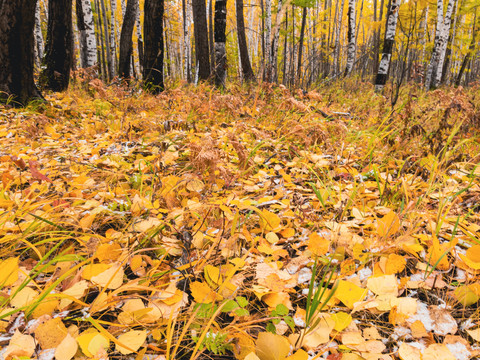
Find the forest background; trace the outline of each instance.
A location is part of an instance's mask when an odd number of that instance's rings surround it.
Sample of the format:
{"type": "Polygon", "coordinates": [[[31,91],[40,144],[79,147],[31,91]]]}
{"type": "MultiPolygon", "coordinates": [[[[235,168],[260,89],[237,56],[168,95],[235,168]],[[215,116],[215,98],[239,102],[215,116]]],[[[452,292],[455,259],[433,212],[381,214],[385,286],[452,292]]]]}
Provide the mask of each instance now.
{"type": "Polygon", "coordinates": [[[43,359],[239,359],[256,360],[467,359],[479,357],[480,325],[480,214],[480,172],[477,14],[478,0],[410,1],[235,1],[86,0],[0,1],[0,204],[0,356],[7,360],[37,356],[43,359]]]}

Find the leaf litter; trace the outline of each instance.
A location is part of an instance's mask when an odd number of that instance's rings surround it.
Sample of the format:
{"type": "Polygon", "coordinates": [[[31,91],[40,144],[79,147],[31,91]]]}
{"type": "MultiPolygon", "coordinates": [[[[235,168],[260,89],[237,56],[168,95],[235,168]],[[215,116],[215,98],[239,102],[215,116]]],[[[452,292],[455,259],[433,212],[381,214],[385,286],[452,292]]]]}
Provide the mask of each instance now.
{"type": "Polygon", "coordinates": [[[428,94],[406,87],[401,108],[390,112],[385,97],[373,95],[370,85],[347,83],[312,93],[290,93],[286,88],[269,85],[250,87],[231,86],[227,96],[208,86],[177,86],[155,97],[97,84],[79,83],[66,93],[50,95],[47,104],[35,104],[24,110],[1,108],[0,125],[0,333],[0,355],[4,360],[37,356],[62,360],[127,356],[133,359],[171,359],[226,358],[271,360],[323,358],[332,359],[468,359],[479,356],[480,322],[477,307],[480,298],[479,185],[478,103],[474,89],[439,90],[428,94]]]}

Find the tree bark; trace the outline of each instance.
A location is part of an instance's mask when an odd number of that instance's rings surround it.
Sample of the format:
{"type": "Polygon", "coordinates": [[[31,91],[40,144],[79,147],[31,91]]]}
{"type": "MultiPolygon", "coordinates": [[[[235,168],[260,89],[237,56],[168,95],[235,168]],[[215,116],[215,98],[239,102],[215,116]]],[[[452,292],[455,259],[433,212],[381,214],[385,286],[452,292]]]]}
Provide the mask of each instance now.
{"type": "Polygon", "coordinates": [[[31,100],[38,99],[42,99],[42,95],[35,86],[33,73],[34,67],[34,37],[35,9],[36,1],[26,0],[8,1],[10,0],[0,0],[0,102],[10,102],[15,105],[25,105],[31,100]]]}
{"type": "Polygon", "coordinates": [[[133,42],[132,38],[133,30],[135,24],[137,8],[137,0],[127,0],[127,3],[121,32],[120,43],[119,66],[119,75],[123,78],[128,79],[130,76],[131,60],[132,56],[133,42]]]}
{"type": "Polygon", "coordinates": [[[215,82],[216,86],[223,87],[225,86],[226,75],[227,71],[226,54],[226,38],[227,0],[216,0],[215,3],[214,34],[215,45],[215,82]]]}
{"type": "Polygon", "coordinates": [[[248,50],[245,31],[244,15],[243,10],[243,0],[236,0],[236,15],[237,33],[239,50],[241,63],[242,73],[244,80],[249,81],[254,80],[255,78],[251,65],[248,50]]]}
{"type": "MultiPolygon", "coordinates": [[[[142,69],[144,61],[144,42],[142,36],[141,26],[140,19],[140,4],[138,0],[137,0],[137,4],[136,21],[135,19],[137,34],[137,47],[138,51],[139,63],[140,73],[142,70],[140,69],[142,69]]],[[[133,59],[133,54],[132,57],[133,59]]]]}
{"type": "Polygon", "coordinates": [[[191,12],[188,2],[188,0],[182,0],[183,24],[183,55],[184,77],[187,82],[191,82],[191,62],[190,41],[190,30],[189,30],[191,22],[190,14],[191,12]]]}
{"type": "Polygon", "coordinates": [[[340,41],[342,22],[343,16],[344,0],[341,0],[340,6],[337,1],[337,7],[339,6],[338,11],[338,15],[336,32],[335,39],[334,61],[334,76],[338,75],[340,71],[340,41]]]}
{"type": "Polygon", "coordinates": [[[41,84],[46,88],[57,92],[66,90],[68,88],[70,75],[73,59],[73,36],[72,13],[72,0],[49,0],[48,5],[48,23],[46,47],[46,52],[43,64],[45,68],[40,75],[41,84]]]}
{"type": "Polygon", "coordinates": [[[35,55],[36,53],[35,61],[36,65],[40,65],[42,61],[44,54],[44,42],[42,33],[41,24],[40,3],[39,5],[37,1],[37,5],[35,11],[35,26],[34,30],[35,36],[35,55]]]}
{"type": "Polygon", "coordinates": [[[457,0],[450,0],[448,4],[443,24],[440,43],[439,44],[439,52],[437,68],[435,71],[435,76],[432,83],[433,87],[437,87],[440,83],[442,76],[443,67],[445,59],[449,36],[451,24],[451,20],[453,12],[454,7],[457,0]]]}
{"type": "Polygon", "coordinates": [[[108,22],[107,11],[105,4],[105,0],[100,0],[101,9],[103,20],[103,28],[105,40],[106,55],[107,65],[107,78],[109,82],[112,79],[114,72],[112,60],[112,55],[111,51],[110,38],[108,22]]]}
{"type": "Polygon", "coordinates": [[[301,75],[302,59],[305,30],[307,13],[307,8],[305,5],[302,10],[302,20],[300,33],[299,44],[298,54],[297,73],[297,85],[300,83],[301,75]]]}
{"type": "Polygon", "coordinates": [[[164,0],[145,0],[144,11],[144,53],[143,74],[145,89],[150,92],[154,93],[158,93],[164,90],[163,68],[164,62],[164,48],[163,27],[164,5],[164,0]]]}
{"type": "Polygon", "coordinates": [[[356,0],[349,0],[348,17],[348,40],[347,59],[345,72],[345,76],[349,75],[352,71],[355,60],[356,50],[356,28],[355,30],[356,24],[356,0]]]}
{"type": "Polygon", "coordinates": [[[265,44],[265,58],[264,77],[263,75],[264,81],[268,82],[272,81],[272,74],[271,51],[271,37],[272,15],[272,0],[265,0],[265,32],[263,35],[265,38],[264,42],[265,44]]]}
{"type": "Polygon", "coordinates": [[[390,64],[395,37],[397,23],[400,4],[401,4],[401,0],[392,0],[387,16],[386,31],[385,30],[384,46],[381,61],[380,59],[379,69],[376,77],[375,84],[375,92],[379,92],[383,90],[387,80],[390,64]]]}
{"type": "Polygon", "coordinates": [[[473,23],[472,36],[468,51],[463,60],[455,81],[455,86],[459,87],[464,72],[469,63],[470,63],[472,55],[475,49],[475,47],[477,40],[477,34],[478,32],[476,28],[477,10],[477,8],[475,8],[474,18],[473,23]]]}
{"type": "Polygon", "coordinates": [[[82,68],[91,67],[97,63],[97,43],[95,38],[94,21],[92,9],[90,0],[76,0],[77,27],[79,32],[80,54],[80,63],[82,68]]]}
{"type": "Polygon", "coordinates": [[[196,64],[198,68],[198,76],[199,80],[207,80],[210,76],[209,50],[208,41],[208,31],[206,15],[206,6],[204,0],[192,0],[193,17],[194,25],[195,50],[196,56],[196,64]]]}

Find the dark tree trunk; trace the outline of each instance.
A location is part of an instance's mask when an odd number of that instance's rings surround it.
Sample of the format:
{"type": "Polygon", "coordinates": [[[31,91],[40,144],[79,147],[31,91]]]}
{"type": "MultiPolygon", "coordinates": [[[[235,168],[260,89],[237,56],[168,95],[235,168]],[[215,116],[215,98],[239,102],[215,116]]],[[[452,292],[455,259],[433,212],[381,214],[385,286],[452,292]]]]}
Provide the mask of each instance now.
{"type": "Polygon", "coordinates": [[[120,41],[119,64],[119,73],[120,77],[127,79],[130,77],[131,60],[132,58],[133,42],[132,38],[133,30],[136,18],[137,4],[137,0],[127,0],[127,3],[123,22],[121,32],[120,41]]]}
{"type": "Polygon", "coordinates": [[[213,4],[215,0],[209,0],[208,3],[208,33],[209,43],[210,65],[210,71],[213,72],[215,71],[215,45],[214,34],[214,25],[213,4]]]}
{"type": "Polygon", "coordinates": [[[196,56],[196,64],[198,67],[198,76],[199,80],[207,80],[210,76],[209,50],[208,41],[208,31],[206,15],[206,5],[204,0],[192,0],[193,17],[194,25],[195,50],[196,56]]]}
{"type": "Polygon", "coordinates": [[[214,34],[215,46],[215,82],[216,86],[225,86],[226,74],[227,69],[226,56],[226,37],[227,1],[225,0],[216,0],[215,3],[214,34]]]}
{"type": "Polygon", "coordinates": [[[301,32],[300,32],[298,56],[297,69],[297,85],[299,85],[300,84],[301,74],[302,61],[303,49],[305,30],[307,13],[307,7],[303,7],[302,13],[301,32]]]}
{"type": "Polygon", "coordinates": [[[143,74],[145,89],[153,93],[158,93],[164,90],[163,68],[164,58],[163,18],[164,14],[164,0],[145,0],[144,9],[144,51],[143,74]]]}
{"type": "Polygon", "coordinates": [[[243,0],[236,0],[236,15],[237,31],[238,43],[240,55],[241,65],[243,77],[246,81],[254,80],[255,77],[252,69],[248,53],[247,40],[246,42],[245,28],[243,8],[243,0]]]}
{"type": "Polygon", "coordinates": [[[40,77],[41,84],[46,88],[55,91],[63,91],[67,89],[69,84],[69,80],[73,57],[73,36],[72,13],[72,0],[49,0],[48,5],[48,23],[46,47],[46,52],[43,64],[45,68],[40,77]]]}
{"type": "Polygon", "coordinates": [[[0,102],[5,102],[12,99],[13,104],[25,105],[30,100],[37,98],[42,98],[42,96],[35,86],[33,74],[34,66],[34,37],[35,11],[36,1],[28,0],[0,0],[0,102]]]}

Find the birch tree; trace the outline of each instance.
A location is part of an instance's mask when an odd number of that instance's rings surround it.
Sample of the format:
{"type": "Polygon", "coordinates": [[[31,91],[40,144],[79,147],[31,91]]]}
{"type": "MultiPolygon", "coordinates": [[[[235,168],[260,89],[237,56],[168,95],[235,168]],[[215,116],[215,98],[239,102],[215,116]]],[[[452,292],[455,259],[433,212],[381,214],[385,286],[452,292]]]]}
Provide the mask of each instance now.
{"type": "Polygon", "coordinates": [[[348,38],[347,59],[345,73],[345,77],[351,73],[355,61],[356,49],[356,0],[349,0],[348,7],[348,38]]]}
{"type": "Polygon", "coordinates": [[[90,0],[76,0],[77,27],[79,32],[80,54],[80,63],[82,68],[85,68],[93,66],[97,63],[97,44],[95,36],[94,23],[94,19],[90,0]]]}
{"type": "Polygon", "coordinates": [[[272,0],[265,0],[265,33],[263,34],[264,38],[265,50],[264,79],[266,81],[271,82],[272,78],[271,47],[271,39],[272,17],[272,0]]]}
{"type": "Polygon", "coordinates": [[[335,39],[334,60],[334,76],[337,76],[339,74],[340,64],[340,40],[342,25],[343,12],[344,4],[344,0],[342,0],[340,6],[337,1],[337,7],[338,17],[336,26],[335,39]]]}
{"type": "Polygon", "coordinates": [[[41,24],[40,3],[39,5],[38,1],[35,10],[35,22],[34,33],[35,45],[36,63],[38,66],[41,62],[43,58],[44,54],[44,43],[41,26],[41,24]]]}
{"type": "Polygon", "coordinates": [[[375,82],[375,92],[381,92],[383,89],[386,83],[390,66],[391,59],[393,47],[395,41],[395,37],[398,17],[399,9],[401,4],[401,0],[392,0],[390,7],[388,11],[387,18],[385,34],[383,51],[381,59],[379,65],[379,67],[375,82]]]}
{"type": "Polygon", "coordinates": [[[208,41],[208,29],[206,11],[206,5],[204,0],[192,0],[192,4],[194,28],[195,48],[196,62],[197,72],[199,80],[207,80],[210,76],[209,48],[208,41]]]}
{"type": "Polygon", "coordinates": [[[442,74],[443,62],[444,62],[447,43],[449,32],[450,30],[451,18],[453,11],[455,0],[450,0],[447,6],[445,17],[443,16],[444,11],[443,0],[437,0],[437,20],[433,52],[427,70],[425,85],[425,89],[428,90],[437,86],[442,74]]]}
{"type": "Polygon", "coordinates": [[[138,0],[128,0],[127,3],[124,17],[121,32],[120,42],[119,63],[119,75],[124,78],[129,78],[130,76],[131,61],[133,48],[133,42],[132,38],[133,30],[135,23],[137,10],[138,8],[137,4],[138,0]]]}

